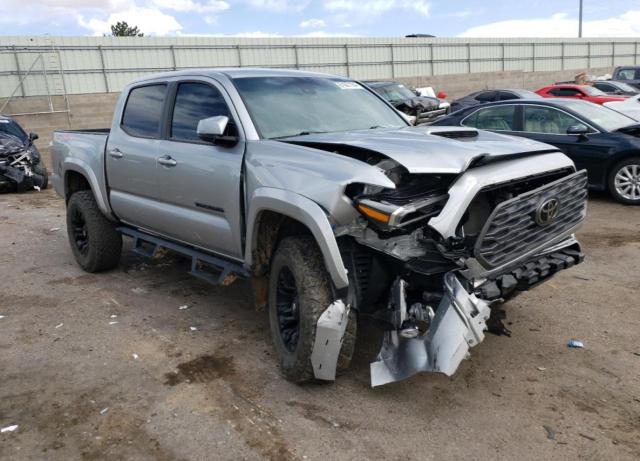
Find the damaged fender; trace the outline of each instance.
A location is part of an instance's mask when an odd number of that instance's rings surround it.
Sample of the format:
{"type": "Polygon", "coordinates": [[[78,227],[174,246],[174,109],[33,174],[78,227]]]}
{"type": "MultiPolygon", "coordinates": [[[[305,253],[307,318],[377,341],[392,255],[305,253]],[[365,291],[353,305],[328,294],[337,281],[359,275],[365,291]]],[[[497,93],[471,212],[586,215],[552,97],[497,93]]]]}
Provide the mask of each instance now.
{"type": "Polygon", "coordinates": [[[454,374],[462,360],[467,356],[469,348],[482,342],[491,310],[488,303],[467,292],[455,273],[449,271],[444,278],[444,295],[437,309],[429,329],[423,337],[411,338],[402,337],[397,330],[385,332],[383,344],[375,362],[370,365],[372,387],[402,380],[420,372],[440,372],[450,376],[454,374]]]}
{"type": "Polygon", "coordinates": [[[315,339],[311,357],[311,362],[313,367],[315,379],[335,381],[337,364],[349,317],[350,306],[345,304],[341,299],[335,301],[322,313],[317,322],[315,339]]]}

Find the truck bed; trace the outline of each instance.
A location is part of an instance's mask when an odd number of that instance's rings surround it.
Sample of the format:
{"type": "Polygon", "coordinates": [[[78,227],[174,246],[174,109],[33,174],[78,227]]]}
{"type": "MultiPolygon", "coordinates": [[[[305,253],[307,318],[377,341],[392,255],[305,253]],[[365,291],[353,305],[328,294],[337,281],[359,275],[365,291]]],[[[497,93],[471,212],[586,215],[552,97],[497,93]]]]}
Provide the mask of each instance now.
{"type": "Polygon", "coordinates": [[[51,176],[51,180],[57,193],[65,198],[65,172],[81,171],[85,173],[100,207],[105,214],[110,214],[106,194],[105,157],[105,149],[110,129],[106,128],[96,129],[68,130],[54,131],[50,152],[53,169],[51,176]]]}

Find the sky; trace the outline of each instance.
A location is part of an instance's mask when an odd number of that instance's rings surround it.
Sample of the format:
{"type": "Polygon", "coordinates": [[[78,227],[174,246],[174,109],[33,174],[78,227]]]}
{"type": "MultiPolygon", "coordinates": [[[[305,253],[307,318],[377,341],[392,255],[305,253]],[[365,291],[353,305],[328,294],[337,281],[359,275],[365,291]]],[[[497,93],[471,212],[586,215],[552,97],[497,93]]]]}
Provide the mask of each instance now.
{"type": "MultiPolygon", "coordinates": [[[[162,36],[191,36],[196,35],[266,37],[291,36],[327,36],[399,37],[413,33],[432,34],[441,37],[577,37],[578,0],[301,0],[297,1],[285,0],[1,0],[0,29],[3,35],[101,35],[110,33],[109,26],[118,21],[125,21],[140,28],[145,35],[162,36]]],[[[584,35],[591,37],[640,37],[640,0],[584,0],[584,35]]]]}

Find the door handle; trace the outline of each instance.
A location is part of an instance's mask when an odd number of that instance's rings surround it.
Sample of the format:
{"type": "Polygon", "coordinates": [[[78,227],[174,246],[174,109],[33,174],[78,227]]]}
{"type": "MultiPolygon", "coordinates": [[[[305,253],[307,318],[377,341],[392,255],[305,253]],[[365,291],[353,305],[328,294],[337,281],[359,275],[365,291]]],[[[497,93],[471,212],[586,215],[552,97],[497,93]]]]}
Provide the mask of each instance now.
{"type": "Polygon", "coordinates": [[[118,158],[123,158],[124,154],[117,148],[112,148],[114,149],[109,150],[109,155],[113,158],[120,159],[118,158]]]}
{"type": "Polygon", "coordinates": [[[172,167],[177,165],[177,161],[172,158],[168,155],[166,155],[158,158],[157,157],[157,162],[163,166],[172,167]]]}

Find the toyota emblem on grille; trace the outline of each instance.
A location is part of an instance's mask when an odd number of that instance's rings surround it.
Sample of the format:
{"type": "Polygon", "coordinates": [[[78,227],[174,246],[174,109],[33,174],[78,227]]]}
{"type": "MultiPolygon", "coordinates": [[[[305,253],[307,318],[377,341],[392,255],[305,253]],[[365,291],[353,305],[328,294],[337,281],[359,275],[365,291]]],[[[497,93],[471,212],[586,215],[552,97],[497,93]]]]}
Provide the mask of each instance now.
{"type": "Polygon", "coordinates": [[[542,226],[546,226],[550,224],[555,220],[559,213],[560,207],[560,203],[558,199],[554,197],[555,198],[549,198],[541,202],[536,211],[535,220],[538,225],[542,226]]]}

